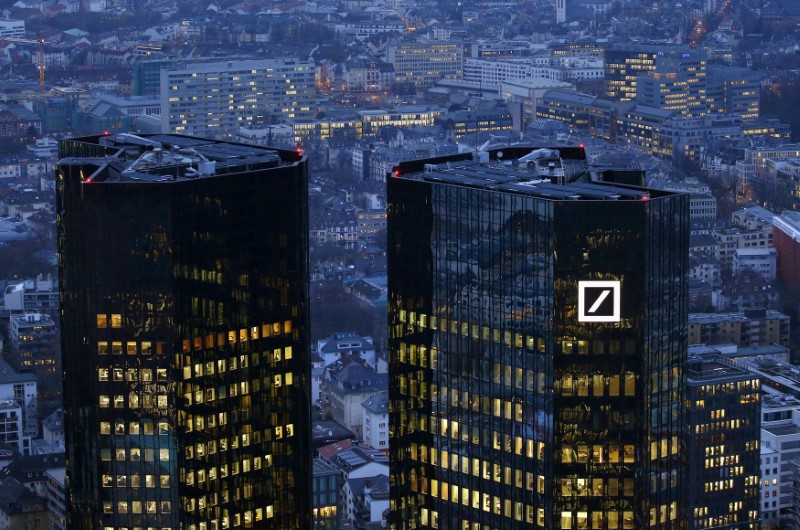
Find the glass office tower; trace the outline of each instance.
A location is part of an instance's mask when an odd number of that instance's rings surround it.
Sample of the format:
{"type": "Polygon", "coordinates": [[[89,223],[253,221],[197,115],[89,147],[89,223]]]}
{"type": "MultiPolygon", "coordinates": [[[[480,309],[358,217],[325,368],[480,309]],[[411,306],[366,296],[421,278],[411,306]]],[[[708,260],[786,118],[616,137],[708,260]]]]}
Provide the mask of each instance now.
{"type": "Polygon", "coordinates": [[[394,529],[437,528],[452,530],[523,529],[676,529],[683,526],[683,390],[687,343],[688,197],[620,184],[591,182],[582,149],[561,149],[559,155],[541,164],[529,149],[509,148],[482,154],[480,163],[467,156],[403,163],[388,178],[390,438],[392,491],[391,524],[394,529]]]}
{"type": "Polygon", "coordinates": [[[141,137],[123,134],[80,138],[62,142],[57,174],[58,245],[62,303],[65,422],[70,529],[181,529],[204,530],[238,528],[309,529],[311,488],[307,276],[307,170],[305,158],[294,152],[171,135],[141,137]]]}

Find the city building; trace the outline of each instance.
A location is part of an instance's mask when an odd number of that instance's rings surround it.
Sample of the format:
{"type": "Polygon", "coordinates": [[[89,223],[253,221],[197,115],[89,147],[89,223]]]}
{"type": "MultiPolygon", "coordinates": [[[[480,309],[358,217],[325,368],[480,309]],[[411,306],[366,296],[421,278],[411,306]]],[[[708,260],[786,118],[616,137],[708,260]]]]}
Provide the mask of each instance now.
{"type": "Polygon", "coordinates": [[[161,132],[213,137],[234,135],[240,127],[262,126],[278,119],[312,119],[317,113],[314,64],[296,59],[274,59],[187,63],[181,66],[164,67],[160,70],[161,84],[160,90],[162,113],[161,132]]]}
{"type": "Polygon", "coordinates": [[[400,106],[393,111],[383,110],[360,110],[356,112],[361,118],[363,135],[368,136],[375,135],[381,127],[392,126],[401,127],[428,126],[433,125],[436,117],[444,113],[445,109],[434,107],[415,105],[400,106]]]}
{"type": "Polygon", "coordinates": [[[370,246],[382,241],[385,236],[386,222],[387,215],[385,208],[373,208],[369,209],[359,210],[356,213],[356,219],[359,241],[370,246]]]}
{"type": "Polygon", "coordinates": [[[388,92],[392,87],[395,80],[395,75],[392,65],[376,59],[357,58],[345,63],[344,67],[345,71],[343,78],[347,92],[388,92]]]}
{"type": "Polygon", "coordinates": [[[7,37],[24,37],[25,33],[25,20],[12,20],[6,19],[4,20],[0,20],[0,38],[7,37]]]}
{"type": "Polygon", "coordinates": [[[800,444],[800,411],[795,409],[791,413],[790,419],[786,419],[763,423],[761,439],[762,451],[762,515],[764,523],[771,526],[776,526],[781,519],[792,517],[796,508],[794,504],[792,484],[794,480],[792,462],[797,460],[796,449],[800,444]]]}
{"type": "Polygon", "coordinates": [[[165,60],[146,60],[135,62],[132,66],[132,96],[138,96],[157,97],[160,95],[161,69],[171,66],[171,61],[165,60]]]}
{"type": "Polygon", "coordinates": [[[711,355],[690,357],[687,368],[687,454],[688,482],[693,486],[688,488],[687,527],[690,530],[720,527],[739,530],[759,530],[761,456],[760,448],[761,428],[760,378],[750,372],[727,362],[725,358],[711,355]]]}
{"type": "Polygon", "coordinates": [[[796,158],[790,158],[788,159],[771,159],[767,160],[767,173],[766,178],[767,182],[774,182],[775,191],[774,198],[771,202],[774,207],[779,210],[789,210],[796,211],[800,210],[800,159],[796,158]]]}
{"type": "Polygon", "coordinates": [[[704,50],[700,48],[672,50],[666,52],[662,51],[656,52],[655,69],[639,72],[633,84],[636,92],[636,100],[641,104],[664,110],[674,111],[684,116],[701,116],[707,114],[706,87],[706,58],[704,50]]]}
{"type": "Polygon", "coordinates": [[[693,344],[713,344],[731,343],[741,347],[747,347],[756,344],[778,344],[785,347],[789,347],[789,339],[790,317],[775,310],[752,309],[741,312],[729,313],[689,313],[689,342],[693,344]]]}
{"type": "Polygon", "coordinates": [[[733,271],[734,275],[738,275],[742,271],[746,269],[755,271],[765,279],[770,282],[775,280],[776,276],[777,251],[773,248],[736,248],[733,260],[733,271]]]}
{"type": "Polygon", "coordinates": [[[52,469],[47,471],[47,515],[49,526],[49,530],[67,530],[67,524],[66,499],[67,491],[65,483],[66,471],[64,467],[52,469]]]}
{"type": "Polygon", "coordinates": [[[123,134],[62,140],[57,189],[64,380],[69,529],[180,528],[191,530],[245,526],[291,529],[312,527],[309,392],[307,174],[306,158],[300,153],[177,135],[138,136],[123,134]]]}
{"type": "Polygon", "coordinates": [[[57,285],[49,276],[40,275],[36,278],[8,284],[5,289],[0,304],[0,315],[6,316],[12,314],[31,312],[46,313],[52,317],[59,313],[59,297],[57,285]]]}
{"type": "MultiPolygon", "coordinates": [[[[682,82],[687,83],[690,78],[698,80],[705,75],[705,53],[702,49],[681,45],[628,43],[611,45],[605,51],[605,97],[620,101],[630,101],[636,99],[639,94],[637,88],[640,77],[644,79],[646,73],[653,72],[660,74],[673,74],[673,78],[687,76],[682,82]]],[[[685,85],[671,86],[664,87],[680,99],[689,96],[678,95],[684,93],[685,85]]],[[[704,88],[704,81],[696,83],[704,88]]]]}
{"type": "Polygon", "coordinates": [[[327,366],[321,383],[320,404],[322,410],[338,423],[355,434],[357,438],[362,439],[362,433],[364,409],[362,403],[374,395],[387,390],[387,375],[378,373],[363,360],[356,355],[347,355],[327,366]]]}
{"type": "MultiPolygon", "coordinates": [[[[768,175],[769,160],[784,160],[800,158],[800,144],[784,144],[779,146],[744,148],[744,158],[736,161],[735,168],[737,187],[737,199],[747,199],[752,189],[765,195],[765,198],[772,199],[770,191],[777,191],[786,187],[786,191],[791,194],[791,182],[786,182],[780,189],[775,184],[772,175],[768,175]]],[[[790,197],[777,197],[782,201],[783,207],[794,209],[790,206],[794,201],[790,197]]]]}
{"type": "Polygon", "coordinates": [[[30,451],[30,437],[26,437],[23,433],[23,413],[21,404],[17,401],[13,399],[0,399],[0,442],[6,448],[12,449],[20,454],[24,452],[30,451]]]}
{"type": "Polygon", "coordinates": [[[370,530],[380,526],[385,512],[389,509],[390,499],[390,490],[389,477],[385,474],[367,478],[356,478],[347,480],[344,486],[344,497],[347,503],[346,516],[356,530],[370,530]]]}
{"type": "Polygon", "coordinates": [[[40,397],[50,399],[61,399],[61,375],[62,371],[61,362],[60,335],[55,323],[49,315],[38,313],[27,313],[19,315],[10,315],[8,328],[11,347],[10,354],[7,358],[15,370],[32,372],[37,378],[38,388],[40,397]]]}
{"type": "Polygon", "coordinates": [[[717,65],[708,65],[706,75],[707,86],[706,95],[706,106],[708,114],[723,114],[737,116],[748,122],[759,119],[760,112],[761,74],[757,71],[747,68],[740,68],[717,65]]]}
{"type": "Polygon", "coordinates": [[[64,434],[64,415],[63,408],[59,408],[42,420],[42,437],[32,441],[32,454],[65,453],[64,434]]]}
{"type": "Polygon", "coordinates": [[[318,354],[324,362],[325,367],[342,358],[354,355],[359,357],[372,367],[376,369],[375,347],[372,338],[367,336],[362,336],[352,331],[350,332],[339,332],[324,338],[317,341],[317,350],[318,354]]]}
{"type": "Polygon", "coordinates": [[[511,114],[506,106],[498,104],[487,108],[481,107],[470,110],[459,110],[448,112],[435,118],[435,124],[441,126],[447,137],[457,142],[469,134],[478,145],[491,138],[493,133],[511,130],[513,123],[511,114]]]}
{"type": "Polygon", "coordinates": [[[315,457],[313,461],[313,526],[314,530],[339,530],[338,510],[340,500],[339,489],[340,474],[339,470],[329,463],[315,457]]]}
{"type": "Polygon", "coordinates": [[[0,418],[4,428],[0,432],[0,440],[15,449],[21,454],[31,454],[31,440],[38,436],[38,412],[39,408],[37,390],[37,381],[36,376],[28,372],[16,372],[4,359],[0,359],[0,400],[2,411],[0,418]]]}
{"type": "Polygon", "coordinates": [[[773,244],[778,253],[777,264],[777,276],[787,289],[795,295],[800,295],[800,212],[787,212],[773,218],[772,223],[773,244]]]}
{"type": "Polygon", "coordinates": [[[47,496],[48,480],[48,473],[57,470],[63,470],[65,466],[64,452],[60,454],[36,455],[23,455],[16,458],[0,471],[0,478],[3,483],[11,479],[15,479],[24,487],[34,493],[38,497],[43,499],[47,496]]]}
{"type": "MultiPolygon", "coordinates": [[[[533,150],[529,147],[509,147],[481,153],[478,162],[469,154],[399,164],[387,178],[389,291],[390,450],[392,494],[389,528],[553,528],[676,529],[684,526],[684,384],[687,341],[689,205],[686,195],[591,180],[583,148],[533,150]],[[563,170],[563,179],[542,179],[554,167],[563,170]]],[[[609,170],[608,179],[624,177],[609,170]]]]}
{"type": "Polygon", "coordinates": [[[46,499],[37,495],[13,478],[7,478],[0,485],[0,527],[12,529],[20,528],[45,529],[48,524],[48,516],[46,499]]]}
{"type": "Polygon", "coordinates": [[[388,405],[389,403],[388,392],[382,392],[365,400],[361,405],[364,410],[363,415],[362,440],[370,446],[370,447],[387,451],[389,446],[388,417],[388,405]]]}
{"type": "Polygon", "coordinates": [[[461,79],[463,72],[463,44],[459,42],[433,41],[423,41],[411,42],[391,41],[387,47],[387,62],[394,67],[396,84],[405,84],[414,89],[422,89],[431,86],[438,80],[443,78],[454,79],[461,79]]]}
{"type": "Polygon", "coordinates": [[[540,78],[530,79],[511,79],[499,84],[499,95],[505,101],[513,120],[513,130],[521,132],[526,130],[538,115],[537,106],[545,94],[552,90],[560,89],[565,91],[574,90],[575,86],[571,83],[540,78]]]}

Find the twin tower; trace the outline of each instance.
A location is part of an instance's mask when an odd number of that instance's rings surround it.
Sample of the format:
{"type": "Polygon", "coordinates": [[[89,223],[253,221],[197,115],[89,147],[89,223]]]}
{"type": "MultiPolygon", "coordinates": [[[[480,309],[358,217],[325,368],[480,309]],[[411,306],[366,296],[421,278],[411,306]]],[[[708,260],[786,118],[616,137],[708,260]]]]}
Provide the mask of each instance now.
{"type": "MultiPolygon", "coordinates": [[[[683,396],[687,342],[688,197],[622,183],[627,174],[591,175],[582,149],[508,149],[400,164],[387,179],[388,212],[391,528],[456,530],[521,529],[678,529],[685,520],[683,396]]],[[[309,360],[307,167],[305,157],[295,152],[173,135],[138,136],[120,134],[63,141],[56,175],[70,529],[217,529],[232,528],[312,529],[309,360]]]]}

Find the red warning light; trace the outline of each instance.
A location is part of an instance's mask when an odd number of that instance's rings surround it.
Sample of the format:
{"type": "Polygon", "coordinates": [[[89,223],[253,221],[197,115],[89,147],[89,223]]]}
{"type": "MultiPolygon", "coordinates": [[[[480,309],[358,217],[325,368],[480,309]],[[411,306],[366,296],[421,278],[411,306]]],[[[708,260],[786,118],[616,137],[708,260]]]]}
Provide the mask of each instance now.
{"type": "Polygon", "coordinates": [[[586,148],[584,147],[586,146],[582,143],[578,145],[580,146],[579,147],[582,149],[586,148]]]}
{"type": "Polygon", "coordinates": [[[303,154],[303,150],[302,147],[298,146],[296,148],[296,152],[298,155],[302,155],[303,154]]]}
{"type": "Polygon", "coordinates": [[[103,132],[103,136],[109,136],[110,134],[110,132],[106,130],[106,131],[103,132]]]}
{"type": "Polygon", "coordinates": [[[642,201],[648,201],[650,197],[649,195],[642,195],[641,198],[642,201]]]}
{"type": "Polygon", "coordinates": [[[399,168],[394,168],[393,173],[393,174],[395,177],[399,177],[401,174],[399,168]]]}

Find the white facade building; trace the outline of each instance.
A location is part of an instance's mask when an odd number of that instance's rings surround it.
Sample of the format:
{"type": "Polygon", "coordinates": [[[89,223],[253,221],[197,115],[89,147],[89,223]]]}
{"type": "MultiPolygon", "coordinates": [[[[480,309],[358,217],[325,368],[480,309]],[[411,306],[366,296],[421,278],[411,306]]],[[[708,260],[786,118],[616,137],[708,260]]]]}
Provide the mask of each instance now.
{"type": "Polygon", "coordinates": [[[7,37],[13,37],[20,38],[25,36],[25,20],[0,20],[0,38],[7,37]]]}
{"type": "Polygon", "coordinates": [[[388,450],[389,441],[388,430],[388,392],[382,392],[364,401],[361,405],[364,409],[363,413],[362,440],[375,449],[388,450]]]}
{"type": "Polygon", "coordinates": [[[745,269],[751,269],[758,273],[767,281],[774,281],[776,277],[777,267],[777,251],[773,248],[736,248],[733,260],[733,267],[734,275],[745,269]]]}
{"type": "Polygon", "coordinates": [[[162,132],[211,137],[234,135],[241,127],[254,127],[261,126],[274,119],[289,120],[314,118],[317,111],[314,64],[296,59],[275,59],[231,61],[204,63],[191,63],[179,68],[161,69],[162,132]]]}
{"type": "Polygon", "coordinates": [[[18,402],[12,399],[0,399],[0,443],[7,445],[9,447],[13,448],[21,454],[25,454],[29,452],[30,442],[30,436],[24,436],[22,408],[18,402]]]}
{"type": "MultiPolygon", "coordinates": [[[[37,384],[36,377],[29,373],[18,373],[4,360],[0,359],[0,402],[14,401],[20,410],[21,431],[18,437],[20,441],[20,451],[26,454],[30,453],[31,440],[38,436],[37,395],[37,384]]],[[[2,407],[6,417],[5,422],[11,425],[14,407],[9,404],[2,407]]]]}
{"type": "Polygon", "coordinates": [[[324,366],[328,366],[339,359],[344,355],[357,355],[366,362],[366,364],[375,369],[375,348],[371,337],[367,337],[361,336],[353,332],[340,332],[317,341],[317,349],[318,355],[324,360],[324,366]]]}
{"type": "Polygon", "coordinates": [[[766,422],[762,425],[761,444],[761,460],[762,464],[761,475],[761,510],[762,520],[769,525],[776,525],[781,517],[788,515],[793,510],[792,483],[793,479],[791,466],[790,462],[797,459],[800,446],[800,411],[794,409],[791,414],[791,419],[771,422],[766,422]]]}

